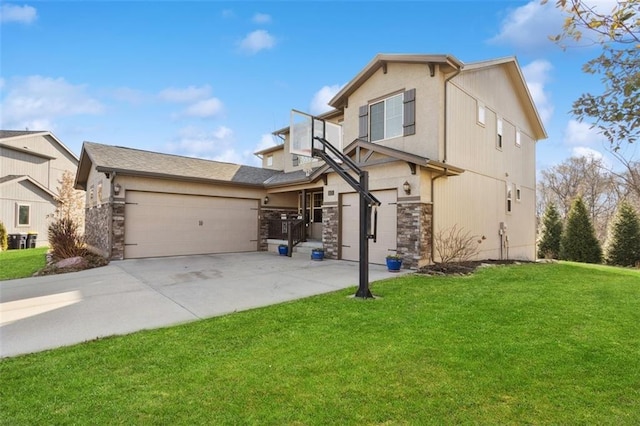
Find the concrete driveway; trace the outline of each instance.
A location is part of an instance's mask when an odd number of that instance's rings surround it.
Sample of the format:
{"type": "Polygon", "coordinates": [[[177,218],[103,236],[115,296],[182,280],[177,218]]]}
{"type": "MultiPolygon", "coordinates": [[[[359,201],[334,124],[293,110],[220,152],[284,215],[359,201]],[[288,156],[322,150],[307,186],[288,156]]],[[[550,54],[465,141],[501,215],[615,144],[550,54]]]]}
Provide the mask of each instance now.
{"type": "MultiPolygon", "coordinates": [[[[267,252],[192,256],[115,261],[104,267],[72,273],[5,281],[0,281],[0,357],[14,356],[78,343],[100,337],[130,333],[140,330],[162,327],[301,298],[359,285],[359,264],[352,262],[326,260],[319,262],[310,260],[308,254],[295,255],[290,258],[267,252]]],[[[381,265],[369,265],[370,282],[396,276],[381,265]]]]}

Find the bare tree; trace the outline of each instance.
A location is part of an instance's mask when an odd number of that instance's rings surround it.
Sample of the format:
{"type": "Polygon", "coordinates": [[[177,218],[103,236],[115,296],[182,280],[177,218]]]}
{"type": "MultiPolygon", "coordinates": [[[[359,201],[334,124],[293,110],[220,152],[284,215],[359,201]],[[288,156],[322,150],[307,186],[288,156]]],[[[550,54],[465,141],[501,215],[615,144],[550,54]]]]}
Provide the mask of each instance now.
{"type": "Polygon", "coordinates": [[[613,216],[621,194],[620,185],[620,180],[606,168],[602,160],[592,157],[571,157],[559,165],[550,168],[541,172],[541,179],[538,185],[539,211],[543,211],[550,202],[556,205],[561,218],[566,219],[573,202],[578,196],[582,197],[599,241],[605,241],[607,233],[607,224],[613,216]]]}
{"type": "Polygon", "coordinates": [[[57,203],[56,209],[52,216],[55,221],[63,219],[72,221],[78,228],[81,235],[84,228],[84,219],[85,195],[83,191],[74,189],[74,176],[72,172],[65,170],[59,182],[60,186],[57,187],[57,195],[55,199],[57,203]]]}

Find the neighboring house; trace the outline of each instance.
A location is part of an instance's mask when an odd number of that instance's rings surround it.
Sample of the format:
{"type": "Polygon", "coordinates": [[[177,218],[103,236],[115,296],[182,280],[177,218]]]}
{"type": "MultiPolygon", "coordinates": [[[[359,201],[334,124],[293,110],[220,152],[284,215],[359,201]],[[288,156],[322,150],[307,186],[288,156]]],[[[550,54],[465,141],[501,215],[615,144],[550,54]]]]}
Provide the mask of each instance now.
{"type": "Polygon", "coordinates": [[[0,130],[0,219],[7,229],[8,234],[20,234],[37,233],[36,246],[44,246],[48,245],[48,236],[49,216],[55,211],[56,205],[55,197],[64,171],[75,171],[78,163],[78,157],[50,132],[44,131],[20,131],[0,130]]]}
{"type": "MultiPolygon", "coordinates": [[[[455,227],[478,238],[478,258],[500,258],[535,259],[535,142],[547,136],[515,57],[465,64],[450,55],[378,55],[329,102],[334,109],[320,117],[342,126],[343,152],[369,173],[369,189],[383,204],[377,208],[378,224],[377,242],[370,241],[370,262],[382,264],[389,253],[401,255],[405,267],[416,268],[440,259],[434,249],[436,234],[455,227]]],[[[321,240],[328,258],[358,261],[358,194],[322,161],[290,154],[289,127],[273,132],[285,143],[256,153],[262,160],[262,169],[89,143],[83,145],[75,187],[87,190],[87,235],[92,227],[94,246],[113,259],[184,254],[264,250],[268,249],[269,223],[285,215],[305,213],[308,238],[321,240]]]]}

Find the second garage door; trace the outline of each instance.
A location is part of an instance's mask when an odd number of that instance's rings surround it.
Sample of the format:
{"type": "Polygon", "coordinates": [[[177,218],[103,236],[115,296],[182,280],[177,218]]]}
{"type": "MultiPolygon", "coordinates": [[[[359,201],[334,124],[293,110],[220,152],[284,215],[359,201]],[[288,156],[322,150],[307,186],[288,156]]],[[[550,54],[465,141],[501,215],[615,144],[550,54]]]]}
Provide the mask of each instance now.
{"type": "MultiPolygon", "coordinates": [[[[377,209],[378,213],[377,242],[369,241],[369,262],[379,264],[385,264],[387,255],[396,253],[397,245],[397,190],[385,190],[383,191],[373,191],[374,196],[382,203],[377,209]]],[[[354,193],[342,194],[341,217],[341,244],[342,260],[359,261],[359,195],[354,193]]]]}
{"type": "Polygon", "coordinates": [[[128,191],[126,195],[125,216],[125,258],[137,258],[197,254],[222,253],[256,251],[258,247],[258,200],[134,191],[128,191]]]}

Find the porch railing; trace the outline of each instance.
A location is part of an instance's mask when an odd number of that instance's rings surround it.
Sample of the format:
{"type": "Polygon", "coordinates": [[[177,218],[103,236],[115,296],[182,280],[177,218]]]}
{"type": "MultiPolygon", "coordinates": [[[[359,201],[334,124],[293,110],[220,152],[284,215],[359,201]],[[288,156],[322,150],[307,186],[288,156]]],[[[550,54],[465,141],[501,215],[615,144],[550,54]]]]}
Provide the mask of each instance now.
{"type": "Polygon", "coordinates": [[[286,240],[288,247],[288,256],[291,257],[293,248],[297,244],[306,240],[304,220],[300,219],[274,219],[269,221],[269,225],[268,238],[275,239],[286,240]]]}

